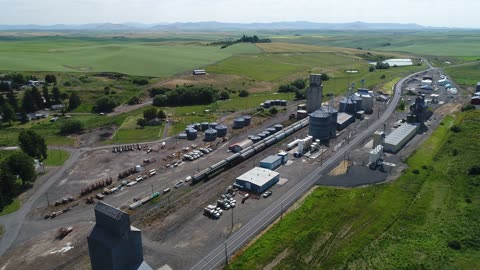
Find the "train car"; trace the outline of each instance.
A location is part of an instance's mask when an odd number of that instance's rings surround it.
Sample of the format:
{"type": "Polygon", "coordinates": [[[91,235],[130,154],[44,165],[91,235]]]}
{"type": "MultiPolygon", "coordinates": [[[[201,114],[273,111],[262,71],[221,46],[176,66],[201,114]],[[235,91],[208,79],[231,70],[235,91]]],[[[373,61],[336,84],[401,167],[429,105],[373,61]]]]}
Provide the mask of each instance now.
{"type": "Polygon", "coordinates": [[[207,176],[207,172],[210,171],[210,168],[208,168],[192,176],[192,180],[191,185],[193,185],[199,182],[204,180],[207,176]]]}
{"type": "Polygon", "coordinates": [[[278,142],[282,140],[284,137],[285,139],[286,134],[285,131],[282,131],[278,133],[275,135],[275,137],[277,141],[278,142]]]}
{"type": "Polygon", "coordinates": [[[294,129],[293,128],[289,128],[285,130],[285,135],[288,136],[289,136],[294,133],[294,129]]]}
{"type": "Polygon", "coordinates": [[[233,155],[232,155],[224,160],[226,161],[229,167],[232,167],[236,165],[242,161],[241,154],[242,153],[237,153],[233,155]]]}
{"type": "Polygon", "coordinates": [[[277,140],[275,136],[270,136],[272,137],[267,137],[269,138],[265,139],[265,143],[267,147],[271,146],[277,142],[277,140]]]}
{"type": "Polygon", "coordinates": [[[255,154],[255,150],[252,148],[249,149],[249,150],[241,154],[242,161],[243,160],[245,160],[249,158],[255,154]]]}
{"type": "Polygon", "coordinates": [[[253,146],[253,147],[255,151],[255,153],[259,153],[260,152],[264,149],[265,149],[267,145],[266,144],[263,139],[262,141],[253,146]]]}

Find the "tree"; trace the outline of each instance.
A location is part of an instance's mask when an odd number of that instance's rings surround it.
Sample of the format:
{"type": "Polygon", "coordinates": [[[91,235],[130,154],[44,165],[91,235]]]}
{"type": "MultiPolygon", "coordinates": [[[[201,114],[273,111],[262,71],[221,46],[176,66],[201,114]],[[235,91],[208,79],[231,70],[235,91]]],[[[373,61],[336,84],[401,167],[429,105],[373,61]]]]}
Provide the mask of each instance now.
{"type": "Polygon", "coordinates": [[[302,88],[298,88],[290,84],[283,84],[285,85],[280,85],[278,91],[279,92],[284,93],[297,91],[295,90],[299,89],[304,89],[302,88]]]}
{"type": "Polygon", "coordinates": [[[139,97],[138,96],[135,96],[131,97],[128,101],[128,105],[131,105],[140,104],[140,102],[141,102],[139,97]]]}
{"type": "Polygon", "coordinates": [[[33,182],[36,177],[34,166],[34,162],[32,158],[28,155],[20,151],[15,151],[9,155],[5,160],[7,164],[8,168],[11,174],[19,176],[22,180],[22,184],[24,185],[28,182],[33,182]]]}
{"type": "Polygon", "coordinates": [[[375,70],[375,66],[371,65],[369,67],[369,72],[374,72],[375,70]]]}
{"type": "Polygon", "coordinates": [[[41,94],[38,88],[34,86],[33,88],[32,86],[32,96],[35,103],[36,108],[38,109],[42,109],[46,106],[44,106],[44,102],[41,94]]]}
{"type": "Polygon", "coordinates": [[[23,152],[36,159],[43,160],[47,158],[47,146],[43,137],[33,131],[34,130],[22,130],[19,135],[18,139],[19,145],[23,152]]]}
{"type": "Polygon", "coordinates": [[[3,205],[0,204],[0,209],[5,205],[9,203],[9,202],[16,194],[16,178],[11,172],[5,159],[0,162],[0,196],[2,196],[8,200],[0,200],[0,203],[3,203],[3,205]]]}
{"type": "Polygon", "coordinates": [[[157,116],[157,109],[152,107],[147,109],[143,112],[144,119],[148,120],[147,121],[155,119],[157,116]]]}
{"type": "Polygon", "coordinates": [[[53,86],[52,93],[53,103],[56,104],[62,103],[61,102],[61,96],[59,88],[55,86],[54,88],[53,86]]]}
{"type": "Polygon", "coordinates": [[[107,113],[114,111],[113,110],[117,105],[116,101],[115,100],[111,98],[106,96],[103,96],[96,100],[94,107],[93,106],[93,111],[98,113],[102,112],[107,113]]]}
{"type": "Polygon", "coordinates": [[[43,87],[42,91],[43,97],[45,100],[45,107],[50,108],[51,106],[51,100],[49,95],[48,86],[45,84],[43,87]]]}
{"type": "Polygon", "coordinates": [[[146,79],[134,79],[133,82],[134,84],[141,85],[146,85],[150,82],[146,79]]]}
{"type": "Polygon", "coordinates": [[[274,108],[276,107],[271,107],[269,110],[270,114],[275,115],[278,113],[278,109],[274,108]]]}
{"type": "Polygon", "coordinates": [[[228,91],[224,90],[220,92],[219,97],[220,100],[228,100],[230,98],[229,93],[228,91]]]}
{"type": "Polygon", "coordinates": [[[79,95],[77,93],[73,92],[70,96],[69,99],[68,108],[69,110],[73,110],[77,108],[81,103],[81,101],[79,95]]]}
{"type": "Polygon", "coordinates": [[[49,84],[56,84],[57,82],[56,76],[52,74],[47,74],[45,77],[45,82],[49,84]]]}
{"type": "Polygon", "coordinates": [[[22,109],[27,113],[31,113],[35,112],[37,108],[31,90],[27,90],[29,89],[25,90],[24,95],[22,101],[22,109]]]}
{"type": "Polygon", "coordinates": [[[322,73],[321,76],[320,75],[322,81],[326,81],[330,80],[330,76],[326,73],[322,73]]]}
{"type": "Polygon", "coordinates": [[[163,110],[159,110],[157,116],[158,118],[164,120],[162,119],[166,119],[166,114],[163,110]]]}
{"type": "Polygon", "coordinates": [[[4,94],[0,94],[0,106],[2,106],[6,104],[6,101],[4,96],[2,95],[4,94]]]}
{"type": "Polygon", "coordinates": [[[384,79],[386,78],[386,75],[384,74],[379,78],[384,79]]]}
{"type": "Polygon", "coordinates": [[[167,105],[167,97],[164,95],[158,95],[154,97],[153,101],[153,105],[158,107],[162,107],[167,105]]]}
{"type": "Polygon", "coordinates": [[[9,83],[5,82],[0,82],[0,92],[6,92],[10,91],[11,87],[11,85],[9,83]]]}
{"type": "Polygon", "coordinates": [[[306,86],[305,80],[303,79],[298,79],[292,82],[292,86],[296,87],[295,88],[300,90],[305,88],[306,86]]]}
{"type": "Polygon", "coordinates": [[[241,90],[239,93],[239,97],[247,97],[249,94],[250,93],[246,90],[241,90]]]}
{"type": "Polygon", "coordinates": [[[137,126],[141,126],[139,127],[144,128],[146,126],[147,122],[144,118],[140,118],[138,119],[137,120],[137,126]]]}
{"type": "Polygon", "coordinates": [[[82,129],[83,131],[83,124],[81,121],[77,120],[68,120],[64,122],[63,122],[61,126],[60,127],[60,132],[62,135],[66,135],[76,133],[81,131],[82,129]]]}
{"type": "Polygon", "coordinates": [[[15,120],[15,112],[10,104],[6,103],[1,108],[3,118],[3,122],[10,122],[14,120],[15,120]]]}
{"type": "Polygon", "coordinates": [[[7,93],[7,101],[12,107],[16,112],[18,109],[18,103],[16,98],[16,94],[14,93],[13,89],[9,89],[11,90],[7,93]]]}

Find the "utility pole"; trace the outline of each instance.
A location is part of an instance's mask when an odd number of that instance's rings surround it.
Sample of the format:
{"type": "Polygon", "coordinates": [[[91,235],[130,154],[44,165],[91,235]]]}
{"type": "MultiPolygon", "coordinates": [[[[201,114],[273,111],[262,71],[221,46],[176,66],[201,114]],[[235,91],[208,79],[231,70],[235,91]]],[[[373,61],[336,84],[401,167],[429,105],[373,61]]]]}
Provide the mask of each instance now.
{"type": "Polygon", "coordinates": [[[225,255],[226,265],[228,265],[228,255],[227,246],[227,242],[226,240],[224,244],[225,248],[225,255]]]}
{"type": "Polygon", "coordinates": [[[151,189],[152,193],[151,191],[152,195],[154,193],[153,188],[153,184],[151,184],[151,189]]]}
{"type": "Polygon", "coordinates": [[[46,192],[47,204],[49,206],[50,206],[49,201],[48,192],[46,192]]]}

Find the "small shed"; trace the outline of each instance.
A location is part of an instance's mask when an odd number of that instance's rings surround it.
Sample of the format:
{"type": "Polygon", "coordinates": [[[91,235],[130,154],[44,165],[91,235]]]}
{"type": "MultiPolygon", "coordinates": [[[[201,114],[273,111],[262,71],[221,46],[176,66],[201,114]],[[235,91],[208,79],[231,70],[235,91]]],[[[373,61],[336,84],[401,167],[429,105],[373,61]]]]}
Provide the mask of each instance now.
{"type": "Polygon", "coordinates": [[[282,164],[282,157],[277,155],[271,155],[261,161],[260,162],[260,167],[272,170],[274,170],[281,166],[282,164]]]}

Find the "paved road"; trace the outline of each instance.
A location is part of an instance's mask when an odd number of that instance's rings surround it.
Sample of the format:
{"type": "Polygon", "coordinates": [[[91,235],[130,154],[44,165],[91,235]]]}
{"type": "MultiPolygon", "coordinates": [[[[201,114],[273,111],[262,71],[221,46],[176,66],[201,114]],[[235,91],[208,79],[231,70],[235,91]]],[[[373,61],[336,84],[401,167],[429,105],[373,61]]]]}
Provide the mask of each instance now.
{"type": "MultiPolygon", "coordinates": [[[[281,215],[283,211],[294,203],[307,191],[311,188],[320,177],[343,158],[345,153],[349,151],[381,127],[395,110],[396,106],[400,99],[402,87],[405,81],[412,77],[426,71],[422,71],[410,75],[400,80],[395,86],[394,96],[387,108],[380,118],[365,130],[357,136],[347,145],[339,150],[319,167],[282,196],[248,223],[233,234],[223,243],[216,248],[191,268],[193,269],[214,269],[224,264],[226,259],[225,252],[230,256],[243,246],[262,230],[265,228],[281,215]]],[[[430,68],[430,70],[433,68],[429,63],[425,61],[430,68]]]]}

